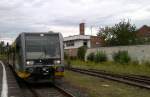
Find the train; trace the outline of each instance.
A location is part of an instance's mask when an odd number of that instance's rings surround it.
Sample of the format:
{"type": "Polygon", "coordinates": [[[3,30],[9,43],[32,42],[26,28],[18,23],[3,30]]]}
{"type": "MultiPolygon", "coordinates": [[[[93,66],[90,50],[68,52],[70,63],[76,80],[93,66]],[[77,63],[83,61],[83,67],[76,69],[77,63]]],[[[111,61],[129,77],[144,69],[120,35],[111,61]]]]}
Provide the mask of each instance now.
{"type": "Polygon", "coordinates": [[[18,36],[12,44],[9,50],[9,52],[8,61],[11,66],[15,72],[18,77],[28,82],[44,82],[55,81],[55,79],[62,79],[64,76],[64,56],[63,41],[63,37],[61,33],[45,32],[24,32],[18,35],[18,36]]]}

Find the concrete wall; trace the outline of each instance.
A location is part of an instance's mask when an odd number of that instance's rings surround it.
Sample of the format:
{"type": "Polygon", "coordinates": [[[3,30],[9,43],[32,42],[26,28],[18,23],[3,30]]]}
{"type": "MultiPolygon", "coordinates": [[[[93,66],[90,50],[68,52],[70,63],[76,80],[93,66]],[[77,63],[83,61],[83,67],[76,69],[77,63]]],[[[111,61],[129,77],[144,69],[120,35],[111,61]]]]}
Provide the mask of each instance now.
{"type": "Polygon", "coordinates": [[[77,48],[74,48],[70,49],[65,49],[64,51],[68,56],[72,57],[76,57],[77,55],[78,48],[77,50],[77,48]]]}
{"type": "Polygon", "coordinates": [[[108,47],[104,47],[94,48],[88,49],[86,55],[85,59],[86,59],[87,55],[92,52],[96,53],[98,51],[104,51],[107,55],[109,60],[112,60],[112,56],[114,52],[118,52],[120,50],[121,51],[126,50],[124,51],[128,51],[129,54],[133,60],[139,60],[140,62],[144,60],[150,61],[150,45],[136,45],[132,46],[122,46],[108,47]]]}

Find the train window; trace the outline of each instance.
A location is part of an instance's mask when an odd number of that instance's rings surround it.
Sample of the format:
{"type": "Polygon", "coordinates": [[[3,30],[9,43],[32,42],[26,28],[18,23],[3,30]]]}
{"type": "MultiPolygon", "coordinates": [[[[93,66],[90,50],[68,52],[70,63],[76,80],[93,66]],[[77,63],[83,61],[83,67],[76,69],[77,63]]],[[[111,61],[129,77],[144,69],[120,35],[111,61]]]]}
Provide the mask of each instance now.
{"type": "Polygon", "coordinates": [[[28,59],[37,59],[42,58],[40,59],[45,58],[60,58],[60,45],[59,38],[58,34],[54,34],[50,35],[48,34],[41,37],[40,35],[35,35],[37,34],[32,35],[28,34],[30,35],[26,35],[26,54],[28,59]]]}

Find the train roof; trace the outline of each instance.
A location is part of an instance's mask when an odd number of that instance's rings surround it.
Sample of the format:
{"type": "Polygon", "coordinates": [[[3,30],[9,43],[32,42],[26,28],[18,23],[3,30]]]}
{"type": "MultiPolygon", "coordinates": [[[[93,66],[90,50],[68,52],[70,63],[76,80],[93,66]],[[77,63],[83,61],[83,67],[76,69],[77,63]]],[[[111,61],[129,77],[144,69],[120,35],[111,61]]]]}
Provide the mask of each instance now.
{"type": "Polygon", "coordinates": [[[25,34],[62,34],[59,32],[23,32],[19,34],[16,39],[22,35],[25,34]]]}
{"type": "Polygon", "coordinates": [[[59,32],[24,32],[20,33],[20,35],[23,34],[59,34],[59,32]]]}
{"type": "Polygon", "coordinates": [[[23,32],[19,34],[13,42],[12,45],[16,43],[15,42],[21,35],[26,34],[62,34],[59,32],[54,32],[51,31],[47,32],[23,32]]]}

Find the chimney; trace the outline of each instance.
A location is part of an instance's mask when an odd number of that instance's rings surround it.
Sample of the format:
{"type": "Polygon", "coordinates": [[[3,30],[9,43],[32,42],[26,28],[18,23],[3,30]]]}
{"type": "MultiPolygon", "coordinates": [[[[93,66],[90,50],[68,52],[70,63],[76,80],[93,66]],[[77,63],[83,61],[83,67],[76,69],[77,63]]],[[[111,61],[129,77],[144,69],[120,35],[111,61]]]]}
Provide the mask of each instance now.
{"type": "Polygon", "coordinates": [[[84,27],[85,23],[80,23],[79,25],[80,35],[84,35],[85,34],[84,31],[85,30],[84,27]]]}

